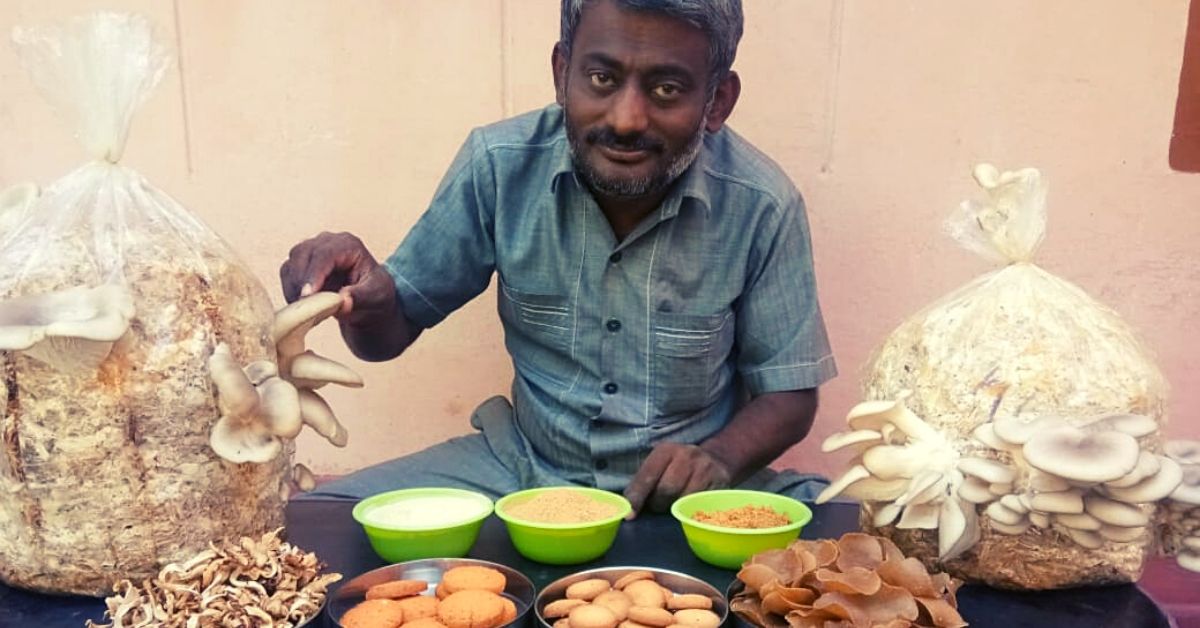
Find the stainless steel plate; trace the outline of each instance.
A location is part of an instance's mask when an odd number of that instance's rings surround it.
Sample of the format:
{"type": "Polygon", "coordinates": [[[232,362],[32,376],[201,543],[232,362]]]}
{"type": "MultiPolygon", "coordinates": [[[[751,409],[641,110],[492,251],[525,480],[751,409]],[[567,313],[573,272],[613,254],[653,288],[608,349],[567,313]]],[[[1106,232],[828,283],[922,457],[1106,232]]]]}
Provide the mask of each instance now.
{"type": "Polygon", "coordinates": [[[713,612],[717,614],[723,625],[728,615],[728,601],[721,591],[704,581],[683,573],[651,567],[628,566],[601,568],[577,572],[556,580],[544,587],[538,595],[534,604],[537,619],[541,628],[552,628],[552,623],[543,617],[542,611],[547,604],[555,600],[565,597],[566,588],[573,583],[592,578],[604,578],[612,582],[631,572],[644,570],[653,573],[657,582],[678,594],[687,593],[703,594],[713,600],[713,612]]]}

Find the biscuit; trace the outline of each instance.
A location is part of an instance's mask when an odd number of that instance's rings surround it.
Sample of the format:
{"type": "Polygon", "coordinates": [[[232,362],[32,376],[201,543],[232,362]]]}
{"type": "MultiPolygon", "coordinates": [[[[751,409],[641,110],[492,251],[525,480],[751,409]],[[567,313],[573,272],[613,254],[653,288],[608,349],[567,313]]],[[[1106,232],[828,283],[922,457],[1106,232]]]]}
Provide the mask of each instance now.
{"type": "Polygon", "coordinates": [[[490,591],[471,589],[451,593],[438,604],[438,619],[449,628],[494,628],[503,615],[504,611],[503,598],[490,591]]]}
{"type": "Polygon", "coordinates": [[[663,608],[646,606],[632,606],[628,612],[628,619],[635,622],[649,626],[662,627],[675,623],[674,615],[669,611],[663,608]]]}
{"type": "Polygon", "coordinates": [[[618,628],[657,628],[644,624],[642,624],[628,619],[623,621],[618,624],[618,628]]]}
{"type": "Polygon", "coordinates": [[[406,628],[449,628],[433,617],[424,617],[411,621],[407,621],[402,625],[406,628]]]}
{"type": "Polygon", "coordinates": [[[602,593],[611,589],[611,584],[607,580],[600,578],[593,578],[573,583],[566,588],[565,596],[570,599],[580,599],[590,601],[602,593]]]}
{"type": "Polygon", "coordinates": [[[543,609],[542,614],[544,618],[551,619],[562,617],[566,617],[573,608],[587,604],[587,600],[564,598],[548,603],[543,609]]]}
{"type": "Polygon", "coordinates": [[[568,617],[563,617],[556,620],[552,626],[552,628],[570,628],[570,623],[568,617]]]}
{"type": "Polygon", "coordinates": [[[634,606],[644,606],[661,608],[665,606],[665,598],[662,587],[652,580],[638,580],[627,585],[622,591],[629,596],[632,601],[634,606]]]}
{"type": "Polygon", "coordinates": [[[613,612],[619,622],[626,620],[629,608],[632,606],[632,602],[628,595],[620,591],[610,590],[602,593],[594,598],[591,603],[606,607],[613,612]]]}
{"type": "Polygon", "coordinates": [[[572,609],[569,615],[570,628],[615,628],[619,622],[614,614],[607,608],[594,604],[588,604],[572,609]]]}
{"type": "Polygon", "coordinates": [[[504,606],[504,611],[497,625],[501,626],[509,624],[517,618],[518,612],[516,604],[510,599],[501,595],[501,599],[504,606]]]}
{"type": "Polygon", "coordinates": [[[451,568],[443,574],[441,582],[449,593],[453,593],[468,590],[481,590],[490,591],[497,594],[502,592],[506,585],[506,579],[503,573],[489,567],[472,565],[451,568]]]}
{"type": "Polygon", "coordinates": [[[719,616],[709,610],[701,609],[685,609],[674,612],[674,623],[695,628],[717,628],[720,624],[720,620],[719,616]]]}
{"type": "Polygon", "coordinates": [[[444,583],[439,583],[435,589],[435,596],[438,600],[442,600],[450,594],[450,593],[445,586],[444,583]]]}
{"type": "Polygon", "coordinates": [[[428,586],[428,582],[421,580],[397,580],[374,585],[367,589],[365,599],[369,600],[376,599],[397,599],[417,595],[425,591],[428,586]]]}
{"type": "Polygon", "coordinates": [[[429,596],[419,595],[397,600],[404,610],[405,623],[409,623],[424,618],[436,618],[439,602],[437,598],[429,596]]]}
{"type": "Polygon", "coordinates": [[[712,599],[702,594],[677,594],[667,600],[667,608],[672,611],[676,610],[691,609],[711,609],[713,605],[712,599]]]}
{"type": "Polygon", "coordinates": [[[398,628],[403,622],[403,610],[397,601],[389,599],[365,600],[353,607],[341,617],[340,622],[344,628],[398,628]]]}
{"type": "Polygon", "coordinates": [[[631,583],[638,580],[653,579],[655,575],[651,572],[646,570],[634,570],[618,578],[613,585],[613,588],[618,589],[623,589],[631,583]]]}

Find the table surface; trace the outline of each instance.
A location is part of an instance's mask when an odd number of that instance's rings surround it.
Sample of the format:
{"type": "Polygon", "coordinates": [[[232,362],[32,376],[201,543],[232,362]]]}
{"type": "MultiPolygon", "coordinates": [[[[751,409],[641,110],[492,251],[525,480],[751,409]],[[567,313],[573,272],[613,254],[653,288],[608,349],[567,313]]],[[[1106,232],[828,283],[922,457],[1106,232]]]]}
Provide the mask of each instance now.
{"type": "MultiPolygon", "coordinates": [[[[1171,626],[1170,622],[1155,602],[1136,585],[1038,592],[1012,592],[977,586],[963,586],[958,595],[960,611],[973,628],[1006,627],[1074,626],[1128,628],[1171,626]]],[[[667,515],[645,515],[622,525],[612,549],[599,560],[579,566],[549,566],[523,559],[511,545],[501,521],[489,516],[469,557],[506,564],[526,574],[539,589],[556,579],[576,571],[605,566],[649,566],[682,572],[703,579],[724,592],[733,581],[735,572],[717,568],[697,560],[687,547],[678,524],[667,515]]],[[[352,577],[385,564],[373,553],[360,527],[350,517],[353,501],[299,500],[289,503],[287,514],[289,542],[318,554],[330,569],[352,577]]],[[[87,619],[101,620],[104,608],[102,599],[40,595],[0,585],[0,628],[80,628],[87,619]]],[[[850,504],[828,504],[814,508],[814,520],[803,529],[803,538],[834,538],[857,526],[858,507],[850,504]]]]}

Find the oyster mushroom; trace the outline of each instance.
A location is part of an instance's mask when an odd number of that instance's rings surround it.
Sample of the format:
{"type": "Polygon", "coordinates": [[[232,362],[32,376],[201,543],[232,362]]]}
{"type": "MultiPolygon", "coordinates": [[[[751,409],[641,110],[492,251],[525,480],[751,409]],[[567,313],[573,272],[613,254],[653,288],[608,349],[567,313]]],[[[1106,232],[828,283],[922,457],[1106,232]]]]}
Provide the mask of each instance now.
{"type": "Polygon", "coordinates": [[[958,468],[964,475],[976,477],[990,484],[1011,484],[1016,478],[1016,471],[1008,466],[990,459],[975,457],[961,459],[958,463],[958,468]]]}
{"type": "Polygon", "coordinates": [[[1158,429],[1158,423],[1152,418],[1144,415],[1132,414],[1116,414],[1098,417],[1082,425],[1086,431],[1116,431],[1127,434],[1135,438],[1140,438],[1155,433],[1158,429]]]}
{"type": "Polygon", "coordinates": [[[942,501],[938,524],[938,534],[939,560],[947,560],[957,557],[972,547],[978,542],[980,535],[978,516],[973,506],[967,505],[957,499],[947,499],[942,501]]]}
{"type": "Polygon", "coordinates": [[[1114,499],[1128,503],[1141,503],[1161,500],[1172,494],[1179,486],[1183,478],[1182,469],[1179,464],[1167,457],[1159,457],[1160,467],[1158,472],[1129,487],[1121,487],[1105,486],[1104,491],[1114,499]]]}
{"type": "Polygon", "coordinates": [[[1118,479],[1105,483],[1107,486],[1121,488],[1125,488],[1130,487],[1155,474],[1160,470],[1161,465],[1159,457],[1150,452],[1144,450],[1139,453],[1138,461],[1133,471],[1118,479]]]}
{"type": "Polygon", "coordinates": [[[262,385],[256,387],[234,358],[226,345],[222,343],[215,348],[208,361],[210,375],[217,390],[218,406],[222,414],[210,432],[210,446],[221,457],[233,463],[265,463],[276,457],[281,451],[280,437],[293,437],[300,429],[300,406],[295,388],[278,378],[272,377],[265,380],[262,385]]]}
{"type": "Polygon", "coordinates": [[[1200,465],[1190,465],[1182,470],[1180,483],[1176,488],[1169,496],[1171,500],[1185,504],[1194,505],[1200,505],[1200,465]]]}
{"type": "Polygon", "coordinates": [[[1052,428],[1067,425],[1061,418],[1049,416],[1041,416],[1028,421],[1013,417],[1004,419],[997,419],[993,421],[993,433],[995,437],[1010,445],[1023,446],[1035,435],[1052,428]]]}
{"type": "Polygon", "coordinates": [[[0,301],[0,350],[20,351],[62,372],[77,373],[92,371],[108,356],[115,343],[126,333],[135,314],[132,295],[125,286],[106,284],[92,288],[76,287],[48,293],[18,297],[0,301]]]}
{"type": "Polygon", "coordinates": [[[1118,479],[1132,471],[1136,466],[1140,450],[1136,439],[1124,433],[1113,431],[1090,433],[1071,426],[1060,426],[1033,434],[1021,448],[1026,462],[1039,470],[1065,479],[1086,482],[1104,482],[1118,479]]]}
{"type": "Polygon", "coordinates": [[[1093,494],[1084,498],[1085,511],[1103,523],[1111,526],[1127,528],[1138,527],[1143,527],[1149,524],[1149,518],[1139,507],[1093,494]]]}
{"type": "Polygon", "coordinates": [[[1031,510],[1046,513],[1076,514],[1084,511],[1082,495],[1078,488],[1066,491],[1047,493],[1039,493],[1034,495],[1029,499],[1031,510]]]}
{"type": "Polygon", "coordinates": [[[303,464],[297,463],[293,468],[292,478],[300,490],[305,492],[312,491],[316,486],[316,480],[314,474],[303,464]]]}
{"type": "Polygon", "coordinates": [[[870,445],[882,442],[883,438],[879,431],[871,430],[864,430],[836,433],[826,438],[821,447],[822,452],[827,453],[839,450],[847,447],[866,444],[870,445]]]}
{"type": "Polygon", "coordinates": [[[1172,440],[1166,442],[1163,447],[1165,455],[1182,465],[1200,465],[1200,441],[1188,440],[1172,440]]]}

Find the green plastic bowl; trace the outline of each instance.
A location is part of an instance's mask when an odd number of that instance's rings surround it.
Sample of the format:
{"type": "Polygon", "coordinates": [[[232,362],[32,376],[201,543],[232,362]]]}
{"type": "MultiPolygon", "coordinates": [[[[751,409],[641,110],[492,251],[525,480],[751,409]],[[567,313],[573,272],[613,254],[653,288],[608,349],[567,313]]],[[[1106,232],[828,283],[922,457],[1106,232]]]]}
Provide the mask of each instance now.
{"type": "Polygon", "coordinates": [[[765,492],[729,489],[699,492],[682,497],[673,503],[671,513],[681,523],[688,545],[696,556],[707,563],[726,569],[737,569],[753,555],[766,550],[785,547],[799,536],[802,527],[812,519],[812,511],[803,503],[785,496],[765,492]],[[791,521],[789,525],[755,529],[723,527],[695,520],[693,516],[699,511],[709,512],[727,510],[749,505],[769,507],[788,516],[791,521]]]}
{"type": "Polygon", "coordinates": [[[475,542],[484,521],[493,511],[493,502],[482,494],[466,490],[451,488],[415,488],[386,492],[363,499],[353,508],[352,517],[362,525],[372,547],[379,556],[388,562],[395,563],[426,558],[455,558],[465,556],[475,542]]]}
{"type": "Polygon", "coordinates": [[[496,504],[496,514],[505,524],[514,546],[521,555],[532,561],[555,565],[571,565],[587,562],[600,557],[611,547],[623,519],[631,510],[631,504],[621,495],[593,488],[556,486],[524,490],[504,496],[496,504]],[[618,506],[617,513],[605,519],[581,523],[545,523],[526,520],[510,516],[505,508],[531,500],[545,491],[568,489],[583,493],[597,501],[618,506]]]}

